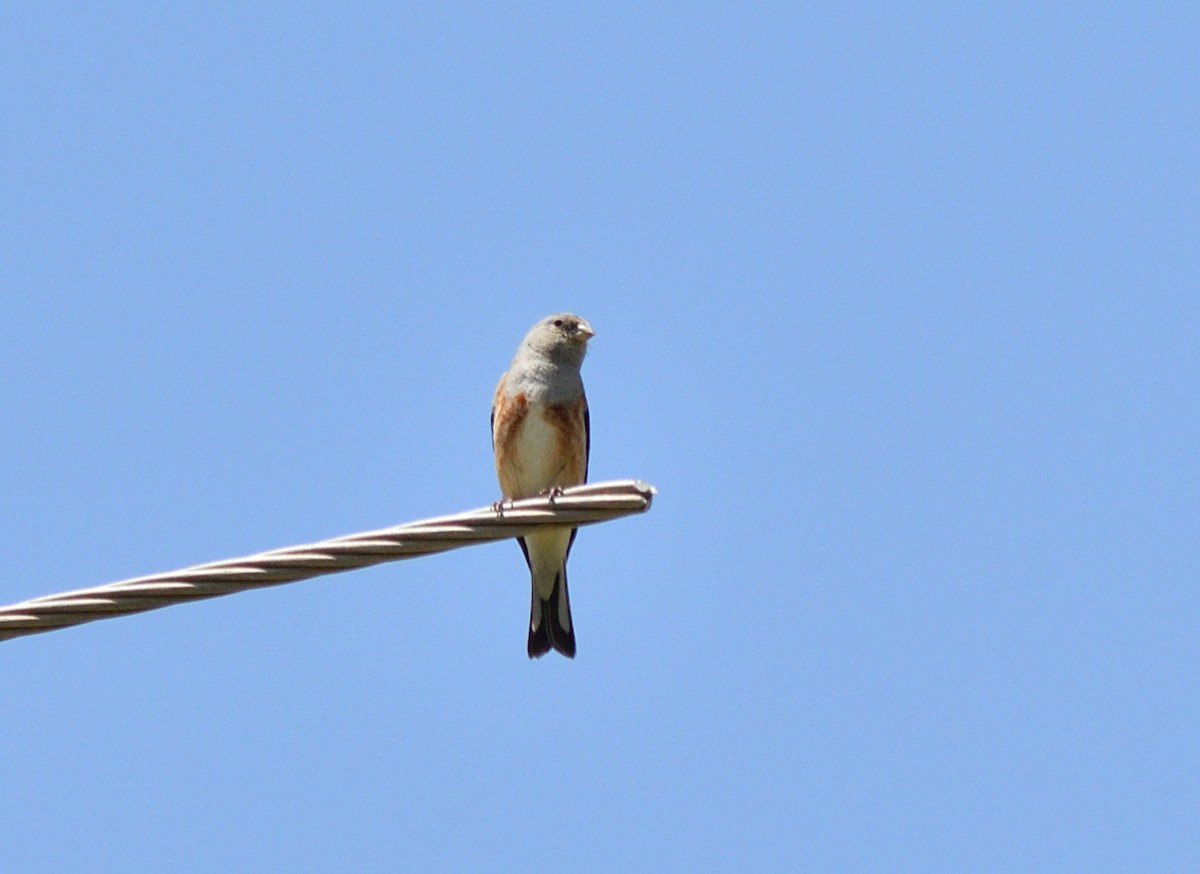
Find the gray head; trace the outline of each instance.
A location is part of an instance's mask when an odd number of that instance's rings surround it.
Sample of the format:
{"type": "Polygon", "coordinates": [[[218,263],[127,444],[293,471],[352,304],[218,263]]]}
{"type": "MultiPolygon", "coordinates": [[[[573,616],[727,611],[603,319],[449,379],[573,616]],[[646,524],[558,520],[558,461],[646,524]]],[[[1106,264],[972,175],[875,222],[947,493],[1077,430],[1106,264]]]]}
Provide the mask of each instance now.
{"type": "Polygon", "coordinates": [[[523,340],[518,354],[527,351],[558,364],[572,364],[577,367],[581,364],[586,353],[587,342],[594,335],[594,331],[585,319],[570,313],[558,313],[546,317],[532,327],[523,340]]]}

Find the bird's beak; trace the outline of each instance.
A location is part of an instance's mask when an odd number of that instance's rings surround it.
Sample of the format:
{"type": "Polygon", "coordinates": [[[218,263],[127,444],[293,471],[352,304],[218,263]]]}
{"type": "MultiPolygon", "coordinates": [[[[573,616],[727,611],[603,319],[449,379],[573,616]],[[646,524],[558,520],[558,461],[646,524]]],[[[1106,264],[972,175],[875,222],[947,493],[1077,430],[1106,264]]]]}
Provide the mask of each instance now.
{"type": "Polygon", "coordinates": [[[596,334],[588,322],[582,321],[579,324],[578,329],[579,333],[583,336],[584,340],[588,340],[596,334]]]}

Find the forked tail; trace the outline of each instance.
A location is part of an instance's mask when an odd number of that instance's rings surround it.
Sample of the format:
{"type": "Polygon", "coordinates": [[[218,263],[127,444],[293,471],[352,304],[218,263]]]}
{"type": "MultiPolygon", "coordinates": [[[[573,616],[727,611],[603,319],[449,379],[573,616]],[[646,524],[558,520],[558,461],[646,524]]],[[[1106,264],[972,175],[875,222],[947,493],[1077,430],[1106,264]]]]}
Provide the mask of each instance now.
{"type": "Polygon", "coordinates": [[[527,651],[530,658],[541,657],[552,648],[571,659],[577,653],[567,586],[565,562],[557,575],[549,598],[542,600],[537,594],[537,587],[533,586],[527,651]]]}

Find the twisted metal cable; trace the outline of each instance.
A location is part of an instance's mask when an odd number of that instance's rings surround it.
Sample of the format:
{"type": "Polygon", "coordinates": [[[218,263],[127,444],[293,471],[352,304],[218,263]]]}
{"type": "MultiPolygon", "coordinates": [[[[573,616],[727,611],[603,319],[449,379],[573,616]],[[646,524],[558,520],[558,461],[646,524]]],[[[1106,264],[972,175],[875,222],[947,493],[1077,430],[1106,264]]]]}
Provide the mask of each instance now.
{"type": "Polygon", "coordinates": [[[386,562],[442,552],[461,547],[516,537],[539,527],[551,525],[584,526],[648,510],[656,490],[636,479],[573,486],[554,496],[541,496],[383,529],[353,534],[305,545],[282,548],[242,558],[224,560],[60,594],[45,596],[0,608],[0,641],[88,622],[256,588],[283,584],[386,562]]]}

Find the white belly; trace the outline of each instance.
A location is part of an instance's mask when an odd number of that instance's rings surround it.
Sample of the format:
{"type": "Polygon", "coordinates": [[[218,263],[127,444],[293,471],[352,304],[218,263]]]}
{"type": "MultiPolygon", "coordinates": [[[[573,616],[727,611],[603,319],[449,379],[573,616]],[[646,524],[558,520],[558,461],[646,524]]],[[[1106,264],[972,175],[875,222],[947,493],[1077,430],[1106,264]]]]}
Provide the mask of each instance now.
{"type": "Polygon", "coordinates": [[[558,435],[535,404],[529,411],[518,432],[515,446],[518,469],[517,483],[520,494],[513,497],[529,497],[559,484],[558,479],[564,465],[558,450],[558,435]]]}

